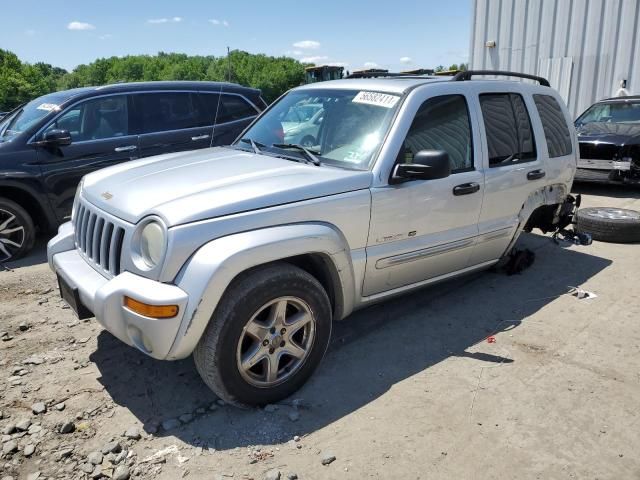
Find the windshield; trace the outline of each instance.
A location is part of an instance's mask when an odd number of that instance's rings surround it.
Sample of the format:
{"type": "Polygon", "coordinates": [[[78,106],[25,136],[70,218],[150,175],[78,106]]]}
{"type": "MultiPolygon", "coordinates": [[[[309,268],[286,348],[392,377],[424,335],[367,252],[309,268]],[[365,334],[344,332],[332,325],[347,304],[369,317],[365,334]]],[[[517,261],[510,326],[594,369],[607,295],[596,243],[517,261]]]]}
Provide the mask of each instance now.
{"type": "Polygon", "coordinates": [[[624,101],[622,102],[600,103],[592,106],[576,121],[576,125],[580,126],[591,123],[640,123],[640,103],[633,103],[624,101]]]}
{"type": "Polygon", "coordinates": [[[67,97],[59,93],[55,93],[40,97],[26,104],[9,115],[0,121],[0,140],[6,140],[30,128],[51,112],[57,112],[60,108],[59,106],[67,97]]]}
{"type": "Polygon", "coordinates": [[[393,94],[354,90],[332,89],[304,89],[290,92],[275,105],[250,128],[243,136],[244,141],[236,144],[238,148],[251,149],[248,140],[253,140],[260,148],[262,152],[284,154],[297,157],[305,157],[305,152],[293,149],[284,149],[274,146],[286,144],[303,146],[317,156],[320,162],[354,169],[369,169],[389,128],[399,104],[400,96],[393,94]]]}

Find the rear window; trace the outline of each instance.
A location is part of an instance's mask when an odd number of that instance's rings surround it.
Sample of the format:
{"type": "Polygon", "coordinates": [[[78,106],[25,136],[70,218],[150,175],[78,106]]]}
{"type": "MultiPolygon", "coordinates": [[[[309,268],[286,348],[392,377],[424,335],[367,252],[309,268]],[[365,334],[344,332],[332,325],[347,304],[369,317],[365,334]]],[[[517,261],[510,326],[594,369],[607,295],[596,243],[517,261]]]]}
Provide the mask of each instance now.
{"type": "Polygon", "coordinates": [[[534,137],[528,112],[521,95],[512,93],[480,94],[480,101],[487,139],[490,167],[496,167],[531,161],[535,160],[537,156],[534,137]]]}
{"type": "Polygon", "coordinates": [[[207,111],[196,93],[185,92],[161,92],[157,93],[139,94],[134,95],[136,108],[139,118],[139,130],[143,133],[148,133],[178,130],[207,126],[211,124],[207,111]]]}
{"type": "Polygon", "coordinates": [[[571,136],[564,116],[560,106],[554,97],[548,95],[534,94],[533,98],[543,126],[546,141],[550,158],[561,157],[572,153],[571,136]]]}
{"type": "Polygon", "coordinates": [[[256,109],[246,101],[242,96],[223,94],[221,100],[217,118],[217,123],[224,123],[243,119],[257,115],[256,109]]]}

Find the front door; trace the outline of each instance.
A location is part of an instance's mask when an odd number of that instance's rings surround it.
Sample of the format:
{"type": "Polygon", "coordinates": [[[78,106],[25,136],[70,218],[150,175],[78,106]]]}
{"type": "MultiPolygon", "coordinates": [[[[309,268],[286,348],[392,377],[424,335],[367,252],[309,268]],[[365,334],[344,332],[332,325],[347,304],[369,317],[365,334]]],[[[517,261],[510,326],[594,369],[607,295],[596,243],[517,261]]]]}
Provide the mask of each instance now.
{"type": "Polygon", "coordinates": [[[59,147],[37,147],[37,159],[41,169],[46,189],[53,207],[60,222],[67,220],[70,215],[77,186],[83,176],[96,170],[137,158],[138,154],[138,137],[129,132],[129,101],[127,95],[111,95],[87,100],[70,107],[59,115],[36,138],[37,142],[48,129],[61,129],[70,131],[72,141],[71,145],[59,147]]]}
{"type": "Polygon", "coordinates": [[[410,163],[417,152],[423,150],[443,150],[449,154],[452,174],[447,178],[435,180],[414,180],[372,189],[371,227],[367,249],[367,262],[363,296],[369,296],[451,273],[466,268],[478,233],[478,222],[484,190],[484,180],[481,168],[476,168],[476,158],[480,158],[482,150],[473,147],[480,142],[473,140],[473,132],[467,99],[462,93],[432,97],[424,100],[417,110],[398,156],[398,163],[410,163]]]}

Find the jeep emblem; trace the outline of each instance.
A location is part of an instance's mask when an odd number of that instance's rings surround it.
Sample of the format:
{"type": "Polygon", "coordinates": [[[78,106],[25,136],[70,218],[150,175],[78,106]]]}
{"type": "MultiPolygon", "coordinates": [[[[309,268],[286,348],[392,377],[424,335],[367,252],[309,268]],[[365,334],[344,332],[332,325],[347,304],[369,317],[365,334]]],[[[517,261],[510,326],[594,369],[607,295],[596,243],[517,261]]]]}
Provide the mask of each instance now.
{"type": "Polygon", "coordinates": [[[106,200],[111,200],[109,199],[113,198],[113,194],[107,191],[106,191],[101,194],[101,196],[106,200]]]}

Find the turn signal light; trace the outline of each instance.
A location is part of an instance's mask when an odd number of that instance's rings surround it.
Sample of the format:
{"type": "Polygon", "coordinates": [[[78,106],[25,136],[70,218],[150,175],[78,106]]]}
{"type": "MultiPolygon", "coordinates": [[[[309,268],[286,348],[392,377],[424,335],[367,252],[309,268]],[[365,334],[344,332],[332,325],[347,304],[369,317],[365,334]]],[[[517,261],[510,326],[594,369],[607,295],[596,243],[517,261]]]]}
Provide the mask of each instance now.
{"type": "Polygon", "coordinates": [[[172,318],[178,315],[179,307],[176,305],[151,305],[140,302],[125,295],[124,300],[124,306],[134,312],[147,317],[160,319],[165,318],[172,318]]]}

